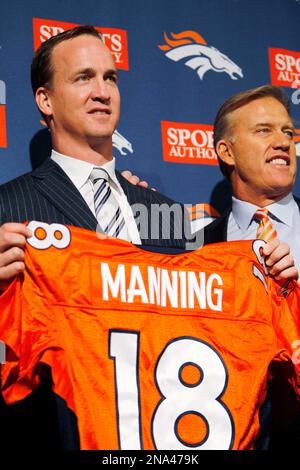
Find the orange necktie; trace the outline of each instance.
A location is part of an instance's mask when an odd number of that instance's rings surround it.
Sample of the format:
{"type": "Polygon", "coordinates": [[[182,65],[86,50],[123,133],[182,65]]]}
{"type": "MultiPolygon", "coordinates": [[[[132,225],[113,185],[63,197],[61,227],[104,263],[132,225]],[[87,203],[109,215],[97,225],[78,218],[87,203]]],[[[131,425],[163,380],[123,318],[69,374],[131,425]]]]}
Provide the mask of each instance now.
{"type": "Polygon", "coordinates": [[[269,211],[265,208],[258,208],[253,217],[253,219],[257,221],[259,224],[257,230],[256,238],[265,240],[267,242],[271,241],[273,239],[278,237],[276,229],[274,227],[270,217],[269,216],[269,211]]]}

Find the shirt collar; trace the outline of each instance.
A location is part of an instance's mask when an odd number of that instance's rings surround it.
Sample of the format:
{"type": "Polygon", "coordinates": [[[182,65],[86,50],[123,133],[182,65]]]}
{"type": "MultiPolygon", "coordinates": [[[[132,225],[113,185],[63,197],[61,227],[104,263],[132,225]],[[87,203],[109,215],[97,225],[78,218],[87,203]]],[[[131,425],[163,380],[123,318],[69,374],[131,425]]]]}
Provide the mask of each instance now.
{"type": "MultiPolygon", "coordinates": [[[[52,149],[51,158],[53,160],[62,168],[71,180],[77,189],[80,190],[85,183],[89,180],[92,169],[96,166],[92,164],[83,160],[80,160],[76,158],[64,155],[52,149]]],[[[115,170],[115,158],[101,166],[101,168],[105,169],[114,183],[119,187],[118,181],[116,177],[115,170]]]]}
{"type": "MultiPolygon", "coordinates": [[[[282,222],[291,227],[293,223],[293,217],[294,211],[298,209],[298,207],[291,193],[290,192],[287,196],[280,200],[265,207],[271,212],[272,216],[273,215],[282,222]]],[[[241,230],[246,231],[251,223],[254,213],[256,212],[257,206],[251,203],[243,201],[238,199],[233,196],[232,199],[232,214],[235,221],[241,230]]]]}
{"type": "Polygon", "coordinates": [[[288,194],[288,195],[279,201],[267,206],[267,208],[275,217],[288,226],[292,227],[293,223],[293,215],[295,211],[299,212],[299,209],[291,193],[288,194]]]}

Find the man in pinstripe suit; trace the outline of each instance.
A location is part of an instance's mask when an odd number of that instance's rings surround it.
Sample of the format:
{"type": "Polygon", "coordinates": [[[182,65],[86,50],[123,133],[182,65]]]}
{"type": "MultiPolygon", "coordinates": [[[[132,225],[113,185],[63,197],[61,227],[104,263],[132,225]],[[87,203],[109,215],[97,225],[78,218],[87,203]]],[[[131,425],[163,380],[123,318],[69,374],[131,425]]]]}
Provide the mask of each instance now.
{"type": "Polygon", "coordinates": [[[23,249],[29,230],[17,223],[33,219],[50,223],[64,223],[93,230],[97,227],[94,204],[93,187],[90,177],[93,167],[105,168],[110,177],[111,188],[124,216],[127,229],[127,239],[131,242],[151,247],[157,246],[176,251],[185,247],[184,231],[188,234],[188,224],[184,227],[182,206],[177,204],[171,224],[160,222],[162,233],[154,238],[135,224],[134,216],[140,215],[139,222],[151,227],[151,205],[165,205],[170,208],[174,202],[158,193],[138,186],[133,186],[114,169],[115,163],[112,152],[112,135],[117,126],[120,110],[120,100],[117,71],[110,52],[92,26],[74,28],[51,38],[40,46],[34,57],[31,71],[32,85],[38,107],[48,125],[51,135],[53,148],[51,158],[34,171],[18,178],[0,187],[0,223],[4,224],[0,230],[0,281],[3,289],[16,274],[24,269],[23,256],[23,249]],[[135,214],[131,208],[141,203],[147,210],[145,214],[135,214]]]}
{"type": "MultiPolygon", "coordinates": [[[[183,227],[184,221],[182,206],[177,204],[175,209],[171,200],[158,193],[142,187],[132,185],[115,170],[112,149],[112,135],[117,126],[120,110],[120,99],[117,73],[112,56],[94,28],[85,25],[60,34],[43,43],[34,56],[31,72],[32,84],[37,105],[48,125],[51,135],[53,148],[51,158],[34,171],[5,184],[0,189],[0,290],[5,289],[17,274],[24,270],[24,245],[31,232],[21,223],[27,220],[37,220],[49,223],[64,223],[96,231],[98,223],[95,212],[92,176],[93,167],[103,167],[109,176],[111,190],[120,207],[125,220],[127,240],[153,249],[184,250],[187,228],[183,227]],[[172,219],[161,217],[156,235],[146,233],[145,227],[152,227],[151,207],[163,204],[174,211],[172,219]],[[133,205],[146,208],[146,212],[135,214],[132,209],[133,205]],[[135,221],[135,215],[139,215],[139,228],[135,221]]],[[[26,400],[25,406],[10,411],[3,405],[0,411],[0,446],[12,444],[17,447],[31,445],[52,448],[61,447],[71,449],[78,448],[78,437],[72,413],[50,392],[49,381],[52,377],[47,376],[43,387],[26,400]],[[23,417],[20,424],[19,416],[23,417]]]]}

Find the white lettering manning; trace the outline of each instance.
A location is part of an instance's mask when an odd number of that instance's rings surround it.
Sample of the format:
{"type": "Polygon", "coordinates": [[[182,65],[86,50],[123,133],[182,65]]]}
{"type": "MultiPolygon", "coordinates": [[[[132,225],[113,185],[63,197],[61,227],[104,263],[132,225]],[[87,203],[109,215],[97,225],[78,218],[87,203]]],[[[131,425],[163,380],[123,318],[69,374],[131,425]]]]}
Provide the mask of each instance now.
{"type": "Polygon", "coordinates": [[[122,264],[118,264],[112,271],[109,263],[102,262],[100,271],[101,275],[102,289],[102,300],[107,301],[112,299],[116,299],[123,303],[133,303],[137,301],[143,304],[153,304],[163,307],[196,309],[218,311],[223,311],[223,278],[217,273],[212,273],[188,271],[180,271],[163,269],[159,267],[149,266],[142,268],[136,265],[129,266],[122,264]]]}

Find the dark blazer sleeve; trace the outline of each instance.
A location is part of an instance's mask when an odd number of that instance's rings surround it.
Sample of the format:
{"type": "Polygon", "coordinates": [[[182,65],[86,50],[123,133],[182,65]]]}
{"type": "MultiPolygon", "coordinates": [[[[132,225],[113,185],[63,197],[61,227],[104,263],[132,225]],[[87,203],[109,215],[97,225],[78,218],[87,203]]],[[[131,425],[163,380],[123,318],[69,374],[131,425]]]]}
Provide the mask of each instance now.
{"type": "Polygon", "coordinates": [[[293,196],[300,210],[300,199],[294,195],[293,196]]]}
{"type": "MultiPolygon", "coordinates": [[[[0,187],[0,223],[11,222],[21,222],[35,220],[50,223],[58,223],[71,225],[96,231],[97,220],[79,192],[65,173],[53,160],[49,159],[34,171],[21,176],[5,184],[0,187]]],[[[184,250],[186,246],[186,241],[191,239],[189,216],[183,205],[172,200],[157,192],[137,186],[131,184],[117,172],[116,175],[126,195],[133,212],[140,234],[143,246],[151,246],[170,247],[184,250]]]]}

